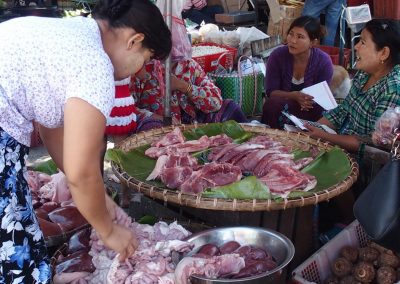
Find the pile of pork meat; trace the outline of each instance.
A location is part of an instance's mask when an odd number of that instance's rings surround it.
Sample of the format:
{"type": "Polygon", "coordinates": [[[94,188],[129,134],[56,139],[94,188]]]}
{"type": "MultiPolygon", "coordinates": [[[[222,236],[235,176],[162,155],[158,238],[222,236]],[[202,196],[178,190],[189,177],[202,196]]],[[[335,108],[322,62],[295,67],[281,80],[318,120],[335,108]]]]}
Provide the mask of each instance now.
{"type": "Polygon", "coordinates": [[[152,143],[150,148],[145,151],[146,156],[157,159],[155,167],[146,180],[160,179],[169,189],[178,189],[185,193],[198,194],[209,188],[226,185],[241,180],[243,174],[254,175],[266,185],[274,195],[285,197],[293,190],[309,191],[316,186],[317,182],[315,177],[299,171],[314,160],[311,156],[294,161],[295,160],[290,148],[268,136],[256,136],[244,143],[240,144],[233,143],[233,139],[224,134],[209,137],[203,136],[197,140],[186,141],[180,129],[176,127],[173,131],[167,134],[159,140],[152,143]],[[202,151],[209,149],[208,159],[209,163],[200,166],[197,159],[189,154],[202,151]]]}
{"type": "Polygon", "coordinates": [[[214,245],[215,249],[211,251],[210,244],[205,245],[195,254],[190,257],[185,257],[179,262],[179,255],[185,255],[192,251],[193,244],[183,240],[192,234],[176,222],[170,224],[159,222],[153,226],[132,222],[131,218],[119,207],[115,207],[115,221],[131,229],[136,235],[139,245],[136,251],[123,262],[119,261],[118,256],[115,252],[106,248],[94,230],[85,229],[72,236],[67,247],[63,253],[59,255],[54,269],[53,284],[60,284],[155,284],[187,284],[191,275],[195,274],[211,278],[238,278],[261,273],[276,267],[275,261],[265,252],[250,246],[230,243],[219,248],[214,245]]]}

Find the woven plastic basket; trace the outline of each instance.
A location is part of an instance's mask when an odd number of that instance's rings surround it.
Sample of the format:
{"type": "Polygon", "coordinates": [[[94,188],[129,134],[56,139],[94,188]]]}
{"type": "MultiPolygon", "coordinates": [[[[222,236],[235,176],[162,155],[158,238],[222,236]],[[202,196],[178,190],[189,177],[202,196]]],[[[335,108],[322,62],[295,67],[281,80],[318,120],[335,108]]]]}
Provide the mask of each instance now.
{"type": "Polygon", "coordinates": [[[216,74],[210,73],[209,76],[220,89],[224,99],[231,99],[239,105],[244,113],[248,116],[256,116],[262,114],[264,84],[264,74],[260,71],[255,71],[254,63],[251,58],[245,56],[239,57],[238,66],[238,72],[233,74],[216,74]],[[248,58],[252,63],[253,72],[250,74],[242,74],[240,64],[242,60],[248,58]]]}
{"type": "Polygon", "coordinates": [[[339,255],[340,249],[345,246],[359,247],[363,247],[367,245],[368,237],[366,233],[358,221],[354,221],[344,229],[336,236],[310,257],[294,270],[292,274],[294,283],[308,284],[315,283],[323,283],[331,274],[331,265],[339,255]]]}
{"type": "MultiPolygon", "coordinates": [[[[256,199],[248,200],[205,198],[200,195],[185,194],[179,191],[156,187],[136,179],[128,174],[117,164],[113,162],[111,163],[113,171],[123,184],[136,191],[141,192],[148,197],[175,204],[197,208],[215,210],[240,211],[263,211],[278,210],[315,204],[328,200],[348,190],[356,180],[358,176],[358,166],[352,157],[347,154],[351,167],[351,172],[349,176],[339,183],[327,189],[314,193],[310,197],[285,198],[278,202],[273,200],[260,200],[256,199]]],[[[276,140],[281,142],[287,146],[304,150],[309,150],[311,146],[327,150],[331,149],[333,146],[327,143],[316,140],[301,132],[296,133],[267,128],[260,126],[254,126],[242,125],[244,130],[261,135],[270,135],[276,140]]],[[[128,151],[135,148],[151,143],[173,130],[172,126],[152,130],[139,133],[130,137],[117,146],[124,151],[128,151]]],[[[197,125],[184,125],[180,126],[182,131],[203,126],[199,124],[197,125]]]]}

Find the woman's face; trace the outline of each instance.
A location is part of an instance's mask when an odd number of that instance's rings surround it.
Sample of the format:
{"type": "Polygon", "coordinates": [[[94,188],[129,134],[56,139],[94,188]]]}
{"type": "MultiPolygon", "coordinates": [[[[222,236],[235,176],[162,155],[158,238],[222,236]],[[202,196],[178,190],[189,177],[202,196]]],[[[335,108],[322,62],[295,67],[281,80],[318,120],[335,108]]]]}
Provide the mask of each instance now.
{"type": "Polygon", "coordinates": [[[377,51],[375,43],[373,42],[372,35],[366,28],[361,33],[360,40],[355,46],[356,53],[357,55],[356,60],[356,64],[355,68],[366,72],[370,74],[377,70],[381,62],[381,56],[382,51],[377,51]]]}
{"type": "Polygon", "coordinates": [[[297,55],[305,52],[309,50],[312,45],[312,43],[305,29],[301,27],[293,27],[289,32],[287,36],[287,43],[289,50],[289,52],[293,55],[297,55]]]}
{"type": "Polygon", "coordinates": [[[153,54],[148,48],[143,48],[141,41],[133,44],[132,48],[123,50],[118,53],[114,58],[113,64],[114,66],[114,75],[116,80],[121,80],[135,74],[136,73],[141,70],[145,63],[149,62],[153,54]]]}

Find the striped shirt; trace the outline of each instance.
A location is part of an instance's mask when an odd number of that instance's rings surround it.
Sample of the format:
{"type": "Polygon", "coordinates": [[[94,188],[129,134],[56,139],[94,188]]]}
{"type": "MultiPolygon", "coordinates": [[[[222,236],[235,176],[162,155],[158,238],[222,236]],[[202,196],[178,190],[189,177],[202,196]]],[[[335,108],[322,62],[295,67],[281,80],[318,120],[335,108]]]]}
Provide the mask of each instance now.
{"type": "Polygon", "coordinates": [[[382,78],[366,91],[361,90],[367,82],[370,76],[366,73],[359,70],[354,79],[349,94],[341,105],[334,109],[328,112],[323,116],[333,123],[339,134],[350,135],[369,136],[374,131],[376,122],[388,108],[400,106],[400,66],[398,63],[387,75],[382,78]]]}
{"type": "Polygon", "coordinates": [[[195,9],[200,10],[206,6],[207,6],[207,0],[187,0],[183,7],[183,11],[185,11],[189,10],[193,7],[195,9]]]}

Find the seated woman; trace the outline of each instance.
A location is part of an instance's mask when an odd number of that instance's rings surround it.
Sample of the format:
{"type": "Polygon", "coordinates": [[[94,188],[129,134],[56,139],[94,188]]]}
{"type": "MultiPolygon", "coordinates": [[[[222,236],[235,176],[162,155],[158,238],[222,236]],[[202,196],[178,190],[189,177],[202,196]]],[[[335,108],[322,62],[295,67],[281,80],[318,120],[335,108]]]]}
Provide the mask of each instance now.
{"type": "Polygon", "coordinates": [[[318,122],[326,125],[336,130],[337,135],[328,133],[311,126],[307,126],[310,131],[310,136],[314,138],[321,138],[332,143],[354,152],[362,148],[364,144],[361,141],[363,136],[370,136],[374,130],[377,119],[390,107],[400,106],[400,27],[399,23],[393,20],[379,19],[373,19],[367,23],[365,27],[362,31],[360,40],[355,47],[357,58],[355,68],[359,70],[353,80],[349,94],[341,105],[326,113],[318,122]]]}
{"type": "MultiPolygon", "coordinates": [[[[171,88],[172,92],[170,100],[170,107],[173,124],[179,124],[222,122],[228,120],[235,120],[238,122],[247,122],[247,118],[238,105],[231,100],[223,100],[221,96],[221,91],[206,74],[198,63],[192,59],[188,58],[173,58],[171,77],[171,88]]],[[[140,114],[137,128],[137,132],[163,126],[164,102],[165,87],[164,80],[165,68],[159,61],[153,60],[147,64],[142,72],[131,79],[131,93],[134,97],[140,114]]]]}
{"type": "Polygon", "coordinates": [[[269,97],[265,103],[263,109],[262,122],[269,125],[270,127],[282,129],[286,121],[281,112],[284,111],[306,120],[315,121],[322,117],[323,108],[312,101],[312,97],[301,92],[303,88],[325,81],[329,84],[333,74],[333,67],[332,62],[328,54],[315,47],[318,43],[321,36],[322,36],[321,27],[318,20],[309,16],[302,16],[293,21],[288,31],[287,40],[287,45],[278,48],[272,52],[268,60],[267,67],[266,82],[266,95],[269,97]]]}

